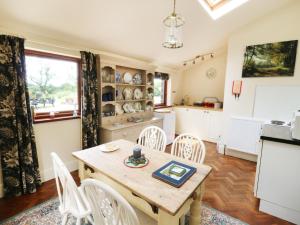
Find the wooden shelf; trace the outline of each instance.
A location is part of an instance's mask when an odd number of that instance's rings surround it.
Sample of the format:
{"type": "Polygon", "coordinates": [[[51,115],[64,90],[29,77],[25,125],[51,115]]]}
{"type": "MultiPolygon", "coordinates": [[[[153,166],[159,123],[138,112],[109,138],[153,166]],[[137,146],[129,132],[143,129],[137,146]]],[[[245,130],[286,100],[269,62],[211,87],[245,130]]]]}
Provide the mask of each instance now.
{"type": "Polygon", "coordinates": [[[102,101],[102,106],[109,105],[107,104],[115,105],[115,101],[102,101]]]}
{"type": "Polygon", "coordinates": [[[142,85],[132,84],[118,83],[115,84],[118,86],[123,86],[136,87],[144,87],[147,85],[141,84],[142,85]]]}
{"type": "Polygon", "coordinates": [[[115,87],[116,84],[114,83],[101,83],[102,88],[103,87],[108,86],[115,87]]]}
{"type": "Polygon", "coordinates": [[[133,100],[118,100],[115,102],[135,102],[146,101],[146,99],[138,99],[140,100],[136,99],[131,99],[133,100]]]}

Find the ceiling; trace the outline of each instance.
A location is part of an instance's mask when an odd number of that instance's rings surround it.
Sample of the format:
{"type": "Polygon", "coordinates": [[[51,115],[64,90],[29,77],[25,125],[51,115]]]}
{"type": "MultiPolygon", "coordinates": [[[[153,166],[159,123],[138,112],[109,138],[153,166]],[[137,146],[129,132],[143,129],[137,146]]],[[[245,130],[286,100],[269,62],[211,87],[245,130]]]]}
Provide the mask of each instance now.
{"type": "Polygon", "coordinates": [[[52,38],[91,48],[149,61],[158,64],[175,66],[180,64],[185,60],[201,54],[216,50],[226,46],[227,39],[230,33],[267,14],[295,0],[250,0],[245,4],[217,20],[212,20],[197,0],[177,0],[177,10],[185,19],[186,23],[184,27],[184,47],[180,49],[166,49],[162,47],[164,33],[162,21],[167,15],[171,13],[173,1],[168,0],[49,0],[0,0],[0,26],[7,27],[25,27],[38,34],[47,35],[52,38]]]}

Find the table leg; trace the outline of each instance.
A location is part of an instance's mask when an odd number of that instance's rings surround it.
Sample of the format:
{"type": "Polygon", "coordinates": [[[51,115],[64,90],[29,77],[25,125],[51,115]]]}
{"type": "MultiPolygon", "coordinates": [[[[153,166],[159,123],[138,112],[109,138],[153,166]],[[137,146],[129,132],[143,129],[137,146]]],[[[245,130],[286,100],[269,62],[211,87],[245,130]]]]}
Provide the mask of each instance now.
{"type": "Polygon", "coordinates": [[[85,175],[84,163],[81,161],[79,161],[79,177],[81,181],[85,179],[86,178],[85,175]]]}
{"type": "Polygon", "coordinates": [[[202,203],[202,199],[204,191],[204,183],[202,183],[199,189],[195,194],[193,203],[191,204],[190,211],[190,225],[201,225],[201,212],[202,208],[201,207],[202,203]]]}
{"type": "Polygon", "coordinates": [[[166,212],[160,209],[159,208],[158,217],[158,225],[179,225],[179,220],[178,216],[173,216],[166,212]]]}

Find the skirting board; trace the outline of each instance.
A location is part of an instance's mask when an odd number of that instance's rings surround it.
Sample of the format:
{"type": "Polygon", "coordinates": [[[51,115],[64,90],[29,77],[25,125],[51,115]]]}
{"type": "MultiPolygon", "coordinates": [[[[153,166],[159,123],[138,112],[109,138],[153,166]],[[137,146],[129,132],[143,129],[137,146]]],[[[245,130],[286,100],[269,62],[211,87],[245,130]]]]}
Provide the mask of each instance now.
{"type": "Polygon", "coordinates": [[[227,155],[243,159],[255,162],[257,162],[257,155],[255,155],[247,153],[232,149],[226,148],[225,153],[225,155],[227,155]]]}
{"type": "MultiPolygon", "coordinates": [[[[54,172],[52,168],[53,167],[46,169],[42,171],[41,172],[41,176],[42,182],[44,182],[50,180],[54,178],[54,172]]],[[[78,169],[78,161],[76,160],[72,160],[74,161],[65,162],[65,166],[67,167],[70,172],[71,172],[78,169]]]]}
{"type": "MultiPolygon", "coordinates": [[[[43,182],[50,180],[54,178],[54,173],[52,168],[51,168],[41,171],[41,175],[42,181],[43,182]]],[[[65,164],[69,171],[71,172],[78,169],[78,161],[76,160],[72,161],[70,161],[66,163],[65,164]]],[[[3,196],[3,185],[4,184],[0,183],[0,198],[4,197],[3,196]]]]}
{"type": "Polygon", "coordinates": [[[298,211],[286,208],[275,204],[261,199],[260,202],[259,212],[260,211],[261,211],[274,216],[288,221],[296,224],[300,225],[300,211],[298,211]]]}

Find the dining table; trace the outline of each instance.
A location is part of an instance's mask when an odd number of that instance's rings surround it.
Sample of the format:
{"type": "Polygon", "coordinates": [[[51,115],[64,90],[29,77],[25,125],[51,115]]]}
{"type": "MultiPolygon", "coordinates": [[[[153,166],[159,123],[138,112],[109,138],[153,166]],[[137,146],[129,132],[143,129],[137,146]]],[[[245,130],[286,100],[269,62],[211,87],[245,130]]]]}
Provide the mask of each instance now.
{"type": "Polygon", "coordinates": [[[182,220],[189,211],[189,225],[201,225],[201,204],[204,191],[204,183],[212,169],[210,166],[198,163],[172,155],[168,153],[152,150],[145,147],[141,146],[142,152],[149,161],[147,165],[141,168],[132,168],[125,165],[124,160],[128,158],[133,153],[133,149],[136,148],[137,144],[126,140],[121,139],[105,144],[104,145],[117,146],[117,151],[107,152],[102,151],[103,145],[102,145],[78,151],[72,153],[79,163],[79,176],[81,180],[88,178],[93,178],[102,181],[109,185],[117,191],[132,205],[157,221],[157,225],[179,225],[182,220]],[[196,168],[196,172],[180,187],[176,187],[157,179],[152,176],[152,173],[171,161],[174,161],[188,165],[196,168]]]}

